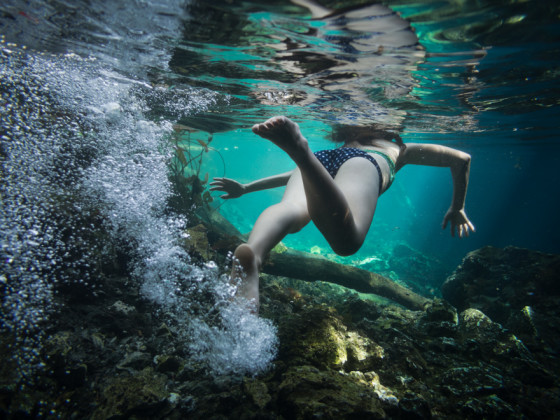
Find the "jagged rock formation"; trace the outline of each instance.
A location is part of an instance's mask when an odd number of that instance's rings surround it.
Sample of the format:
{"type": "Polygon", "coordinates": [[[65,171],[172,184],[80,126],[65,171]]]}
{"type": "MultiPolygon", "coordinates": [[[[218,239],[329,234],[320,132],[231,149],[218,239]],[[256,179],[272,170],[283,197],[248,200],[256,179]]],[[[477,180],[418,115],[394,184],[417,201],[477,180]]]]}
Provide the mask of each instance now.
{"type": "MultiPolygon", "coordinates": [[[[204,366],[192,361],[181,345],[184,338],[172,325],[167,325],[140,296],[126,277],[110,276],[98,296],[68,295],[55,324],[49,326],[51,339],[44,350],[46,369],[29,385],[16,384],[13,366],[5,349],[10,337],[2,337],[0,392],[1,418],[35,418],[48,417],[96,419],[113,418],[177,419],[184,418],[306,419],[385,418],[397,419],[552,418],[560,409],[560,397],[556,379],[560,371],[552,343],[532,341],[528,343],[480,310],[465,304],[457,310],[445,300],[434,300],[422,311],[412,311],[395,305],[380,304],[358,298],[351,290],[338,288],[322,282],[300,282],[264,274],[260,316],[271,319],[278,327],[279,345],[278,356],[269,370],[254,377],[210,376],[204,366]]],[[[468,256],[449,281],[469,284],[468,266],[478,260],[491,272],[514,275],[518,263],[537,254],[517,249],[496,250],[484,249],[468,256]]],[[[541,261],[523,265],[525,278],[542,279],[555,259],[541,255],[541,261]]],[[[540,318],[550,329],[558,326],[558,316],[540,310],[534,303],[540,318]]],[[[559,298],[548,288],[550,302],[559,298]]]]}
{"type": "Polygon", "coordinates": [[[560,256],[513,247],[507,247],[503,249],[488,246],[470,253],[466,256],[461,264],[442,286],[443,297],[460,310],[471,308],[478,309],[495,321],[512,331],[528,348],[544,361],[553,362],[558,367],[557,356],[560,351],[560,319],[558,315],[558,308],[560,304],[560,256]]]}

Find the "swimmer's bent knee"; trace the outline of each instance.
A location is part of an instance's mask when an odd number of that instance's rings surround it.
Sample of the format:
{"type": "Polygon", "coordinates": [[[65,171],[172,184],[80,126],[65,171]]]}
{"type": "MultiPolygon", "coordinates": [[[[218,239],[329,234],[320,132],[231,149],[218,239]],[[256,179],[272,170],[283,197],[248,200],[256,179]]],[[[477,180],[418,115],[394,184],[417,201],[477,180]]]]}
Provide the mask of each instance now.
{"type": "Polygon", "coordinates": [[[332,249],[333,247],[333,250],[337,255],[345,257],[346,256],[350,256],[356,253],[360,248],[361,247],[348,247],[344,246],[340,247],[340,246],[335,247],[331,246],[332,249]]]}
{"type": "Polygon", "coordinates": [[[354,240],[345,240],[343,241],[337,241],[337,243],[330,243],[331,247],[336,254],[340,256],[349,256],[354,254],[359,251],[364,241],[354,240]]]}
{"type": "Polygon", "coordinates": [[[297,221],[293,223],[288,232],[288,233],[292,234],[296,233],[300,231],[306,226],[308,222],[306,221],[297,221]]]}

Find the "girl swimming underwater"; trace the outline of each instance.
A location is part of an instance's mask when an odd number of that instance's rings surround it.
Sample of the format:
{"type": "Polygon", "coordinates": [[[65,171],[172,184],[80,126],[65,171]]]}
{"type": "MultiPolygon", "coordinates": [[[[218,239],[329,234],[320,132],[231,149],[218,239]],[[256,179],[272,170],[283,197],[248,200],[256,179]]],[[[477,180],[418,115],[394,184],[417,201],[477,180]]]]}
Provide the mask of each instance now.
{"type": "Polygon", "coordinates": [[[223,199],[235,198],[250,192],[287,185],[281,202],[267,208],[258,218],[246,243],[239,245],[234,253],[242,272],[235,266],[231,278],[244,277],[237,294],[254,302],[257,311],[259,304],[259,269],[266,254],[288,234],[298,232],[310,221],[314,223],[336,253],[344,256],[353,254],[359,250],[371,225],[379,196],[388,189],[396,172],[408,164],[445,167],[450,167],[453,181],[453,196],[451,205],[443,220],[443,229],[450,223],[452,235],[467,236],[476,230],[464,211],[471,157],[467,153],[440,145],[394,142],[385,138],[383,132],[367,131],[363,128],[348,131],[342,147],[315,153],[311,151],[297,124],[282,115],[253,126],[253,133],[271,141],[287,153],[298,167],[293,171],[244,184],[227,178],[216,178],[211,184],[211,191],[224,191],[223,199]]]}

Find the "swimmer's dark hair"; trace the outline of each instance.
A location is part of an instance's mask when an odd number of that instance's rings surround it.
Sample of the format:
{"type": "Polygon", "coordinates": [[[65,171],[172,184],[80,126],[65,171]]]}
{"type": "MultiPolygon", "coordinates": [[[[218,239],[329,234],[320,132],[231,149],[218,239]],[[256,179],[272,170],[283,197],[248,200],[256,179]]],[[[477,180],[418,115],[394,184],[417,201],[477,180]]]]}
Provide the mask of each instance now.
{"type": "Polygon", "coordinates": [[[332,141],[336,143],[344,143],[356,141],[359,143],[366,144],[372,139],[383,139],[389,141],[394,141],[402,148],[406,147],[402,139],[396,130],[388,130],[383,128],[378,125],[357,126],[338,124],[333,127],[332,134],[332,141]]]}

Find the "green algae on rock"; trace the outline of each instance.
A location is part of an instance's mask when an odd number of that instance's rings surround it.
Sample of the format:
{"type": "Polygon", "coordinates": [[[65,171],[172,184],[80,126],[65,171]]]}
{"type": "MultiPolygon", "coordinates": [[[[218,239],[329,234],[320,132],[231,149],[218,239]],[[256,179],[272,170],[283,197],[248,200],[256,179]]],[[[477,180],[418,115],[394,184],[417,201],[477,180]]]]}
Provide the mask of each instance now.
{"type": "Polygon", "coordinates": [[[100,403],[97,409],[91,416],[92,420],[100,420],[110,418],[128,418],[136,416],[140,416],[144,418],[164,418],[163,413],[171,406],[168,398],[170,394],[166,389],[165,384],[165,377],[157,374],[151,368],[147,368],[134,375],[122,378],[117,378],[110,380],[108,385],[104,388],[100,403]]]}
{"type": "Polygon", "coordinates": [[[323,371],[311,366],[302,365],[292,367],[283,375],[283,379],[280,385],[278,398],[282,408],[281,414],[286,418],[294,419],[323,418],[335,419],[340,418],[346,418],[351,415],[355,418],[372,419],[378,419],[387,417],[373,386],[369,385],[365,380],[352,375],[347,375],[337,372],[323,371]]]}
{"type": "MultiPolygon", "coordinates": [[[[442,419],[509,418],[515,419],[550,418],[560,409],[560,393],[555,384],[560,370],[549,349],[531,345],[480,310],[471,307],[459,312],[445,300],[434,299],[424,311],[411,311],[396,305],[362,300],[351,290],[334,294],[331,285],[282,279],[267,274],[262,290],[261,316],[271,320],[278,326],[279,352],[270,369],[255,376],[212,375],[205,366],[194,361],[180,343],[184,338],[163,314],[151,311],[131,284],[123,279],[112,279],[94,304],[73,299],[64,308],[57,325],[49,332],[52,339],[45,351],[49,356],[45,373],[36,377],[37,386],[13,387],[13,367],[3,363],[0,391],[0,413],[6,418],[31,418],[51,411],[62,418],[215,419],[237,418],[286,420],[321,417],[328,419],[442,419]],[[119,312],[118,308],[136,308],[119,312]]],[[[556,318],[549,316],[548,321],[553,324],[556,318]]]]}
{"type": "Polygon", "coordinates": [[[361,335],[356,331],[349,331],[340,318],[333,310],[320,307],[304,311],[302,316],[294,315],[281,320],[279,328],[279,337],[280,341],[279,358],[300,362],[323,368],[342,369],[347,371],[372,368],[377,365],[384,356],[384,349],[368,338],[361,335]]]}

